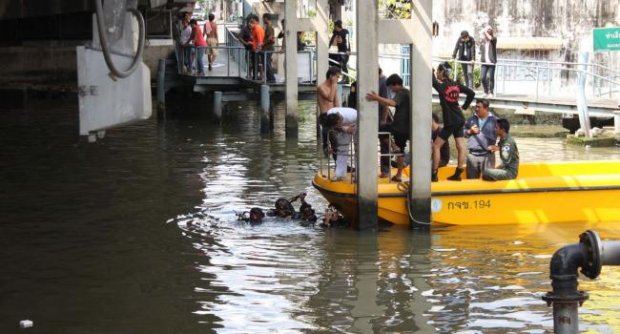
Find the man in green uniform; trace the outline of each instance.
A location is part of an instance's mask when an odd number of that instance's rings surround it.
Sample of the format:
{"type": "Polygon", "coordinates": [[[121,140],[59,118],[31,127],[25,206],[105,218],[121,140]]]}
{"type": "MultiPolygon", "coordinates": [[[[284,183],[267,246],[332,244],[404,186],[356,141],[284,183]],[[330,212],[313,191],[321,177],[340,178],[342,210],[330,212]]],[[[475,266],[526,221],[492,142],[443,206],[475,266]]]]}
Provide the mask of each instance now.
{"type": "Polygon", "coordinates": [[[519,156],[518,148],[515,141],[509,133],[510,125],[507,119],[498,119],[496,125],[496,133],[500,140],[498,144],[489,146],[489,150],[493,152],[499,151],[500,158],[502,163],[497,168],[489,169],[485,169],[483,172],[483,179],[491,181],[498,180],[507,180],[514,179],[518,176],[519,156]]]}

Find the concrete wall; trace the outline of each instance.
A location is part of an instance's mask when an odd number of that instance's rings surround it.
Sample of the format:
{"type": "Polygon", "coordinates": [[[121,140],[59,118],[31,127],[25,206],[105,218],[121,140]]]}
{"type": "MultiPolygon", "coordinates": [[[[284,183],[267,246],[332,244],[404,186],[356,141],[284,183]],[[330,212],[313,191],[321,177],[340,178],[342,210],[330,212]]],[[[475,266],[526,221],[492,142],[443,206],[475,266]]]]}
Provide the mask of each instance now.
{"type": "Polygon", "coordinates": [[[77,64],[75,47],[10,47],[8,48],[0,48],[0,64],[4,64],[0,69],[0,82],[3,83],[24,81],[45,83],[51,81],[77,81],[77,64]]]}
{"type": "Polygon", "coordinates": [[[525,0],[521,1],[501,0],[447,0],[433,2],[433,17],[440,25],[440,34],[434,43],[436,49],[434,53],[446,55],[451,53],[461,30],[468,30],[476,39],[486,24],[495,27],[498,32],[498,39],[505,37],[559,37],[565,42],[554,60],[576,61],[580,43],[588,41],[592,28],[596,27],[615,26],[620,26],[620,0],[603,0],[593,1],[571,0],[525,0]]]}
{"type": "MultiPolygon", "coordinates": [[[[0,84],[14,83],[15,84],[33,84],[37,83],[48,84],[52,82],[61,83],[77,83],[77,68],[76,47],[47,47],[18,47],[0,48],[0,64],[4,64],[0,69],[0,84]]],[[[150,70],[151,78],[151,82],[156,80],[158,63],[159,59],[168,57],[173,51],[172,45],[146,46],[143,60],[150,70]]]]}

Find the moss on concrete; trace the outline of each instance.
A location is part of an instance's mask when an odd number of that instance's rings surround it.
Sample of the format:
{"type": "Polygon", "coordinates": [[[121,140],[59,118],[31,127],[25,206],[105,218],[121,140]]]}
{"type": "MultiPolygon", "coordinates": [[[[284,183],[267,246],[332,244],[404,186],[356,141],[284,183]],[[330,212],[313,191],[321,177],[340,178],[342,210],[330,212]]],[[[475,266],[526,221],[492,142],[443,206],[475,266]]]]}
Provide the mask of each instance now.
{"type": "Polygon", "coordinates": [[[615,146],[618,139],[612,132],[608,134],[604,133],[598,137],[593,138],[577,137],[573,135],[568,135],[566,140],[567,144],[575,145],[580,146],[603,147],[611,147],[615,146]]]}

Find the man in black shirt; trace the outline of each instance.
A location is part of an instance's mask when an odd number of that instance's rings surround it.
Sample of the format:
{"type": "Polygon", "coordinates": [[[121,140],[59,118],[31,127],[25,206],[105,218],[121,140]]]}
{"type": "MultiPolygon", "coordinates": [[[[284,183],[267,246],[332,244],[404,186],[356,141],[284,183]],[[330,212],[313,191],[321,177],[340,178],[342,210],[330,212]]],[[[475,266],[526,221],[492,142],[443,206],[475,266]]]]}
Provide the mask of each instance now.
{"type": "MultiPolygon", "coordinates": [[[[339,54],[331,56],[329,57],[339,62],[341,70],[348,75],[348,65],[349,55],[351,50],[349,40],[349,31],[343,28],[341,19],[334,22],[334,31],[329,43],[330,46],[336,44],[339,54]]],[[[343,78],[343,81],[348,81],[346,74],[343,78]]]]}
{"type": "Polygon", "coordinates": [[[454,137],[458,154],[457,165],[454,175],[448,177],[448,180],[460,181],[466,156],[466,140],[464,137],[464,127],[465,119],[459,103],[459,97],[461,93],[468,95],[462,107],[462,109],[468,109],[475,96],[474,91],[467,87],[451,79],[451,73],[452,69],[448,62],[444,62],[437,67],[437,77],[433,69],[432,86],[438,92],[444,125],[444,127],[433,143],[433,160],[432,181],[437,183],[437,170],[439,166],[440,158],[440,149],[450,136],[454,137]]]}
{"type": "Polygon", "coordinates": [[[404,167],[404,154],[407,141],[410,140],[410,124],[411,104],[410,91],[404,87],[402,78],[396,74],[392,74],[386,80],[386,84],[391,91],[395,94],[393,99],[382,97],[374,91],[372,91],[366,95],[366,99],[370,101],[376,101],[385,106],[390,107],[395,107],[394,117],[392,123],[380,127],[380,131],[387,131],[391,132],[395,143],[401,153],[397,158],[397,165],[398,169],[397,173],[391,180],[397,182],[402,182],[402,171],[404,167]]]}
{"type": "Polygon", "coordinates": [[[471,62],[475,61],[475,42],[473,38],[469,35],[468,31],[465,30],[461,32],[460,38],[457,41],[453,53],[452,58],[460,60],[463,72],[465,83],[469,88],[473,88],[473,70],[474,64],[471,62]]]}

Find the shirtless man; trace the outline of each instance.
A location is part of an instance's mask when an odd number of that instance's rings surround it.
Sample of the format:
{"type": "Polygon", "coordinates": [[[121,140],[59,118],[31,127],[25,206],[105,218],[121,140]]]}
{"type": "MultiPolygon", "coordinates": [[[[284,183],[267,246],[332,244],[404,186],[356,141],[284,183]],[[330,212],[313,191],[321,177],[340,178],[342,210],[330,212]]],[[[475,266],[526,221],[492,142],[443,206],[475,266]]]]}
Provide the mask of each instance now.
{"type": "Polygon", "coordinates": [[[337,96],[337,86],[340,76],[340,69],[337,67],[330,67],[326,74],[326,80],[317,87],[317,101],[319,108],[319,123],[322,128],[321,132],[322,138],[322,146],[325,157],[328,156],[327,136],[328,130],[325,124],[327,113],[330,109],[339,106],[337,96]]]}
{"type": "Polygon", "coordinates": [[[218,31],[217,25],[215,21],[215,15],[211,12],[208,17],[208,22],[205,23],[203,31],[203,34],[207,40],[208,50],[207,48],[208,56],[208,70],[211,71],[212,69],[212,64],[214,63],[218,53],[217,46],[218,48],[218,36],[217,29],[218,31]]]}

